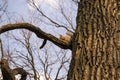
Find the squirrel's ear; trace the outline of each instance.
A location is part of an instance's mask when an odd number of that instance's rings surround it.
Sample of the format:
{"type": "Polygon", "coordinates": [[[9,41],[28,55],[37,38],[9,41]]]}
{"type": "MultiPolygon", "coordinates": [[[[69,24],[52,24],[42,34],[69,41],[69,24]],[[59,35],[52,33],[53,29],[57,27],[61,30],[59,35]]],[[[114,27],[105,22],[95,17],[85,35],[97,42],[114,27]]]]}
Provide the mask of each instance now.
{"type": "Polygon", "coordinates": [[[67,31],[66,34],[70,36],[73,36],[74,33],[69,31],[67,31]]]}
{"type": "Polygon", "coordinates": [[[62,36],[64,35],[60,35],[60,38],[64,37],[62,36]]]}

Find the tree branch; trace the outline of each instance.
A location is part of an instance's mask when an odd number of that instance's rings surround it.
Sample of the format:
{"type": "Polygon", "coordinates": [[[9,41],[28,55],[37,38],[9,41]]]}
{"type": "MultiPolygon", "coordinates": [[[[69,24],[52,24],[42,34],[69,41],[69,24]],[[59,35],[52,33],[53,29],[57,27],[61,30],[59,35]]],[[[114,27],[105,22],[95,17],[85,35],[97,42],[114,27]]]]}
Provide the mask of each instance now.
{"type": "Polygon", "coordinates": [[[15,80],[15,75],[20,74],[21,74],[21,79],[19,80],[26,80],[27,76],[29,73],[27,72],[22,68],[18,68],[12,69],[10,68],[7,60],[2,58],[0,62],[2,74],[3,76],[3,80],[15,80]]]}
{"type": "Polygon", "coordinates": [[[50,34],[46,33],[39,28],[31,24],[27,23],[17,23],[15,24],[8,24],[0,27],[0,34],[1,34],[8,31],[16,29],[25,29],[29,30],[33,32],[37,35],[37,37],[48,40],[52,42],[56,45],[63,49],[71,49],[71,43],[66,43],[63,41],[50,34]]]}
{"type": "Polygon", "coordinates": [[[21,79],[19,80],[26,80],[27,76],[29,73],[27,72],[22,68],[16,68],[12,70],[12,72],[14,76],[18,74],[21,74],[21,79]]]}

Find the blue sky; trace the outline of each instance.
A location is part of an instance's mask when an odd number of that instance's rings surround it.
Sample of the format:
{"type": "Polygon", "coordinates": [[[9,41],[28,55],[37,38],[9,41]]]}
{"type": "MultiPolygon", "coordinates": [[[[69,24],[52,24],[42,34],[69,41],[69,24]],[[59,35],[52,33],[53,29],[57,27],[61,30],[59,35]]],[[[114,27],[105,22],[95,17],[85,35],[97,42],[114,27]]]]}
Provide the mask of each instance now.
{"type": "Polygon", "coordinates": [[[28,7],[26,3],[26,0],[8,0],[8,8],[7,8],[9,12],[13,12],[14,14],[14,12],[20,15],[27,15],[28,7]]]}
{"type": "MultiPolygon", "coordinates": [[[[27,0],[8,0],[8,8],[9,12],[15,12],[19,14],[23,14],[27,15],[28,11],[27,13],[28,9],[30,10],[35,10],[33,8],[28,5],[27,0]]],[[[55,9],[57,9],[59,7],[58,2],[58,0],[35,0],[36,4],[36,5],[40,6],[38,5],[47,5],[47,7],[50,6],[55,9]]]]}
{"type": "MultiPolygon", "coordinates": [[[[14,19],[14,15],[12,13],[15,13],[15,15],[21,16],[25,19],[29,18],[31,16],[30,12],[35,11],[27,2],[27,0],[8,0],[8,9],[7,7],[8,11],[9,12],[13,15],[12,16],[14,19]]],[[[59,13],[59,5],[58,1],[60,0],[35,0],[36,4],[36,5],[41,6],[42,11],[46,13],[45,14],[54,19],[56,19],[57,18],[61,20],[60,18],[64,19],[62,21],[65,19],[61,17],[63,16],[59,13]]],[[[42,25],[46,27],[41,27],[41,29],[46,30],[51,33],[53,34],[55,33],[51,31],[54,27],[47,27],[45,26],[49,26],[44,24],[42,25]]],[[[65,30],[61,29],[61,31],[60,31],[60,27],[59,29],[55,28],[54,28],[57,33],[59,33],[60,32],[65,30]]],[[[65,32],[60,33],[62,34],[65,34],[65,32]]]]}

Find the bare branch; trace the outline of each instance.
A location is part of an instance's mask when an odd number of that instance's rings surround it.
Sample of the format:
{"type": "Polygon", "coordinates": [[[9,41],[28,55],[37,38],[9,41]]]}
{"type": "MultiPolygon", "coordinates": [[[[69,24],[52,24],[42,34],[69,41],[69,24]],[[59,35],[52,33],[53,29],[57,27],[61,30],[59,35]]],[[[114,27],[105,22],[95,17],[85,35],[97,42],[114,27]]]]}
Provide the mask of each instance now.
{"type": "Polygon", "coordinates": [[[22,68],[16,68],[12,70],[13,75],[21,74],[21,76],[22,76],[20,80],[26,80],[27,76],[29,73],[27,72],[22,68]]]}
{"type": "Polygon", "coordinates": [[[73,25],[71,19],[70,21],[69,16],[68,18],[64,11],[62,7],[61,8],[61,12],[64,17],[71,27],[72,30],[74,30],[69,32],[71,32],[75,31],[75,29],[73,25]]]}
{"type": "Polygon", "coordinates": [[[26,78],[28,73],[22,68],[18,68],[12,69],[10,68],[7,60],[5,59],[1,59],[1,63],[0,61],[1,67],[3,78],[3,80],[15,80],[15,75],[20,74],[21,74],[21,79],[19,80],[26,80],[26,78]]]}
{"type": "Polygon", "coordinates": [[[46,33],[39,28],[31,24],[27,23],[17,23],[15,24],[8,24],[0,27],[0,34],[11,30],[18,29],[25,29],[29,30],[33,32],[37,35],[37,37],[48,40],[52,42],[56,45],[60,47],[60,48],[67,49],[71,49],[71,45],[70,47],[71,43],[66,43],[61,40],[50,34],[46,33]]]}
{"type": "Polygon", "coordinates": [[[31,4],[32,2],[32,4],[36,9],[39,13],[47,19],[57,27],[61,27],[67,30],[67,31],[74,32],[72,31],[65,26],[58,23],[54,20],[53,20],[44,13],[43,14],[42,9],[41,11],[35,3],[34,0],[32,0],[31,4]]]}
{"type": "Polygon", "coordinates": [[[2,57],[0,58],[3,58],[4,57],[4,53],[3,46],[1,38],[0,41],[1,53],[2,57]]]}

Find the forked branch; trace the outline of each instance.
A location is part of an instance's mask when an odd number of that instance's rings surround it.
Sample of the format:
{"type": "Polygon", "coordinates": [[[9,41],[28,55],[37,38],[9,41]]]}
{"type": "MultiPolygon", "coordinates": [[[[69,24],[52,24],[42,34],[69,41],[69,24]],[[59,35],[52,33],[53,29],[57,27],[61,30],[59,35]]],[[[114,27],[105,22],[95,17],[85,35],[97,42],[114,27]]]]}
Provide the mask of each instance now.
{"type": "Polygon", "coordinates": [[[57,38],[54,36],[50,34],[46,33],[39,28],[31,24],[27,23],[18,23],[14,24],[8,24],[0,27],[0,34],[1,34],[8,31],[16,29],[26,29],[31,31],[35,33],[37,36],[38,37],[45,40],[48,40],[52,42],[56,45],[63,49],[71,49],[71,43],[66,43],[58,38],[57,38]]]}

